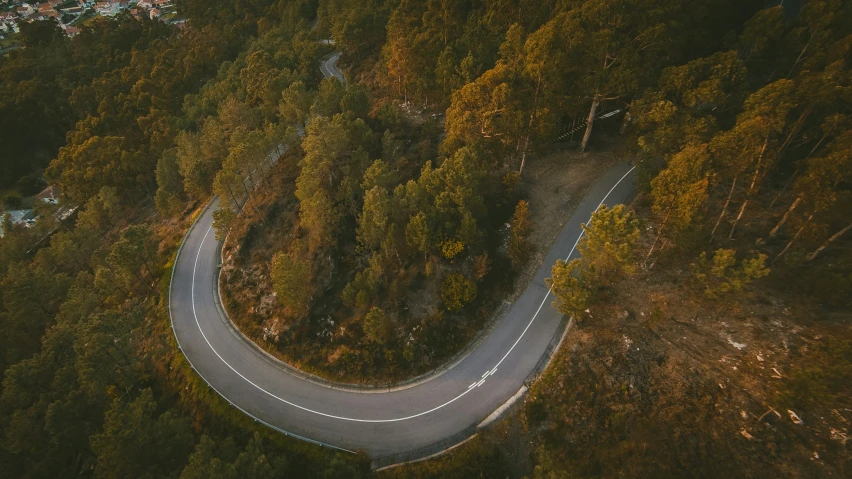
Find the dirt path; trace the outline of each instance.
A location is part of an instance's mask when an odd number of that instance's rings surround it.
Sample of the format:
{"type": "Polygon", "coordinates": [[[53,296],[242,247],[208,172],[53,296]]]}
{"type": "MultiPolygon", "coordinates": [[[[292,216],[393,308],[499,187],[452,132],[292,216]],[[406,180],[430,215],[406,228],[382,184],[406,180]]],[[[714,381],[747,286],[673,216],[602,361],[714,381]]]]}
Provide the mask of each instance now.
{"type": "Polygon", "coordinates": [[[589,189],[600,176],[617,161],[616,157],[610,152],[588,152],[581,154],[571,151],[561,150],[552,152],[530,161],[522,178],[522,187],[527,189],[532,229],[529,239],[533,250],[527,263],[515,282],[516,286],[512,296],[508,301],[514,301],[528,283],[542,261],[544,255],[589,189]]]}

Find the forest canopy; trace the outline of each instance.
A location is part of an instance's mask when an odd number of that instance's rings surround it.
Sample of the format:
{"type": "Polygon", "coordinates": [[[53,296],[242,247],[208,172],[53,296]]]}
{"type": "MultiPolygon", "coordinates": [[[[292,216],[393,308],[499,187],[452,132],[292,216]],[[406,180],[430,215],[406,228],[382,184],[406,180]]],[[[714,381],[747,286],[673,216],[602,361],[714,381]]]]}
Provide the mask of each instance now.
{"type": "MultiPolygon", "coordinates": [[[[420,373],[464,346],[511,288],[530,256],[527,243],[532,225],[523,168],[555,148],[614,149],[638,168],[636,208],[602,208],[586,228],[582,260],[555,265],[551,281],[560,311],[581,318],[623,280],[671,261],[682,264],[702,309],[744,298],[757,283],[778,290],[795,287],[805,299],[835,310],[849,308],[852,295],[852,73],[852,4],[842,0],[809,0],[797,11],[754,0],[474,0],[462,1],[372,0],[176,0],[184,27],[122,15],[93,22],[70,40],[49,22],[23,25],[23,47],[0,57],[0,191],[26,196],[36,193],[42,177],[62,190],[62,205],[79,209],[61,224],[47,205],[33,228],[16,227],[4,216],[0,253],[0,462],[9,477],[280,477],[357,477],[368,473],[363,457],[336,454],[277,435],[231,409],[195,375],[171,338],[167,303],[169,275],[176,249],[194,214],[216,194],[222,207],[214,214],[219,236],[242,227],[238,248],[249,246],[267,223],[281,226],[265,267],[268,293],[280,297],[278,345],[347,377],[420,373]],[[347,80],[324,79],[317,65],[337,48],[347,80]],[[317,335],[332,318],[347,326],[344,340],[330,346],[317,335]],[[413,294],[426,291],[436,299],[434,308],[414,308],[413,294]]],[[[784,402],[812,407],[842,404],[848,346],[831,342],[832,366],[808,365],[785,385],[784,402]]],[[[537,453],[536,477],[556,477],[564,471],[597,471],[549,435],[537,453]]],[[[261,338],[262,322],[248,317],[239,327],[261,338]]],[[[700,466],[683,462],[671,470],[689,476],[700,466]]]]}

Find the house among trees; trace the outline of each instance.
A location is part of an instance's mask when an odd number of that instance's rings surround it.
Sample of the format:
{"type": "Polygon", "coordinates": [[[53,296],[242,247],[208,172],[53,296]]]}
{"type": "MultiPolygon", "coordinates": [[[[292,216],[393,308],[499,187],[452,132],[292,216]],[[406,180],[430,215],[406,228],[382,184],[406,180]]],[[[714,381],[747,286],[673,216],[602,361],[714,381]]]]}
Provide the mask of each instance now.
{"type": "Polygon", "coordinates": [[[6,216],[10,217],[8,224],[13,226],[22,225],[29,227],[34,224],[33,215],[33,209],[22,209],[20,210],[12,210],[4,212],[0,215],[0,238],[4,237],[4,225],[7,225],[6,216]]]}
{"type": "Polygon", "coordinates": [[[117,12],[113,3],[109,2],[97,2],[95,5],[95,10],[99,15],[110,16],[115,15],[117,12]]]}
{"type": "Polygon", "coordinates": [[[23,17],[31,14],[35,11],[32,6],[28,4],[24,4],[16,8],[16,11],[20,17],[23,17]]]}
{"type": "MultiPolygon", "coordinates": [[[[58,204],[61,193],[61,189],[57,186],[49,186],[43,190],[35,196],[35,200],[40,201],[46,203],[54,204],[58,204]]],[[[68,28],[74,28],[73,26],[68,28]]]]}
{"type": "Polygon", "coordinates": [[[66,14],[75,15],[79,15],[83,13],[84,12],[84,8],[80,6],[72,6],[74,7],[62,8],[61,7],[60,11],[66,14]]]}

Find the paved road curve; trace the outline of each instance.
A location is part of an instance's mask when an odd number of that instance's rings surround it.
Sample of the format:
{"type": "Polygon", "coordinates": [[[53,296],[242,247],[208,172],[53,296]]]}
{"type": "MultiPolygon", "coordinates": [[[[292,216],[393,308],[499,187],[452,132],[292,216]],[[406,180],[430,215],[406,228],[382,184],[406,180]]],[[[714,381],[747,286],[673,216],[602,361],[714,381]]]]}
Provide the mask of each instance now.
{"type": "Polygon", "coordinates": [[[320,65],[320,69],[324,77],[334,76],[338,81],[345,85],[346,83],[345,79],[342,73],[336,68],[336,64],[342,53],[338,51],[333,53],[327,58],[321,61],[320,65]]]}
{"type": "Polygon", "coordinates": [[[533,279],[522,295],[509,309],[492,332],[463,360],[439,376],[410,388],[391,392],[362,393],[329,388],[292,375],[280,364],[259,352],[235,331],[219,307],[216,284],[219,249],[212,226],[212,213],[217,206],[216,200],[203,212],[188,234],[176,261],[170,292],[170,308],[174,330],[183,352],[200,375],[225,398],[247,413],[283,431],[344,449],[366,451],[372,458],[381,458],[423,448],[449,438],[458,438],[485,418],[519,390],[544,354],[558,329],[562,318],[550,305],[552,297],[543,283],[556,259],[576,254],[575,246],[582,231],[580,226],[602,202],[611,205],[623,202],[632,195],[634,172],[629,165],[619,164],[607,171],[590,190],[556,240],[533,279]]]}
{"type": "MultiPolygon", "coordinates": [[[[620,164],[613,167],[596,182],[555,241],[530,284],[486,338],[458,364],[438,376],[409,388],[390,392],[360,392],[332,389],[292,374],[286,366],[259,351],[235,330],[219,304],[217,282],[220,245],[212,228],[212,213],[219,204],[216,199],[205,209],[186,237],[175,264],[170,292],[170,310],[175,333],[182,350],[195,369],[217,392],[246,413],[284,432],[343,449],[365,451],[381,465],[430,454],[464,439],[478,424],[517,392],[539,364],[559,329],[562,317],[549,306],[552,298],[543,282],[557,259],[576,255],[576,245],[582,232],[581,226],[601,204],[619,204],[632,195],[634,174],[630,165],[620,164]]],[[[322,61],[320,68],[325,76],[333,76],[345,82],[335,64],[339,56],[338,52],[322,61]]]]}

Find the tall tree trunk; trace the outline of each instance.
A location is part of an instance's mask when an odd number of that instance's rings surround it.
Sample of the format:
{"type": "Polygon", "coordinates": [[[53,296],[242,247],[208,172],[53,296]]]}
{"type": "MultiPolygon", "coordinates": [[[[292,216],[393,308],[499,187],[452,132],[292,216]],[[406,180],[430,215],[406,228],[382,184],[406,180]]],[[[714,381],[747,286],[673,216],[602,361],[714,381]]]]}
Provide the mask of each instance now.
{"type": "Polygon", "coordinates": [[[796,59],[786,77],[787,78],[789,79],[793,72],[793,71],[798,64],[802,59],[806,52],[809,46],[810,42],[810,39],[805,45],[796,59]]]}
{"type": "Polygon", "coordinates": [[[802,164],[807,162],[822,143],[826,138],[828,136],[828,132],[825,132],[815,146],[811,149],[809,153],[805,159],[799,162],[797,168],[782,188],[777,194],[771,203],[770,203],[769,207],[772,208],[777,201],[797,176],[800,171],[802,167],[802,164]]]}
{"type": "Polygon", "coordinates": [[[788,250],[794,243],[811,220],[814,214],[813,212],[802,225],[796,233],[787,244],[783,250],[773,259],[772,264],[778,261],[788,250]]]}
{"type": "Polygon", "coordinates": [[[624,133],[627,129],[631,120],[631,116],[629,110],[630,104],[627,108],[628,110],[627,112],[626,112],[619,130],[619,134],[623,135],[624,133]]]}
{"type": "MultiPolygon", "coordinates": [[[[241,176],[240,179],[242,185],[243,185],[246,195],[246,201],[244,202],[244,206],[249,204],[250,201],[253,197],[250,192],[246,184],[246,179],[241,176]]],[[[251,208],[253,212],[257,212],[256,204],[252,201],[251,208]]],[[[249,173],[248,177],[250,182],[254,183],[253,176],[249,173]]]]}
{"type": "Polygon", "coordinates": [[[242,211],[242,207],[239,203],[236,196],[233,191],[233,190],[230,185],[226,185],[227,189],[229,194],[230,194],[231,200],[236,208],[236,213],[240,213],[242,211]]]}
{"type": "Polygon", "coordinates": [[[145,268],[151,278],[152,281],[156,281],[156,276],[155,276],[147,258],[140,254],[139,257],[142,261],[145,268]]]}
{"type": "Polygon", "coordinates": [[[818,248],[813,252],[806,257],[806,261],[811,261],[816,258],[818,254],[838,238],[847,232],[852,228],[852,223],[851,223],[845,227],[832,236],[818,248]]]}
{"type": "Polygon", "coordinates": [[[762,160],[768,144],[768,136],[761,150],[755,169],[752,181],[746,193],[746,197],[735,220],[732,225],[729,235],[729,239],[733,239],[736,228],[746,209],[758,178],[760,175],[762,160]]]}
{"type": "Polygon", "coordinates": [[[775,237],[778,231],[786,222],[789,216],[792,212],[798,205],[801,202],[802,198],[798,197],[792,204],[789,208],[785,213],[777,225],[770,231],[769,236],[771,237],[775,237]]]}
{"type": "Polygon", "coordinates": [[[648,270],[652,269],[662,254],[669,240],[668,238],[665,238],[660,248],[659,252],[657,256],[652,263],[648,266],[648,270]]]}
{"type": "Polygon", "coordinates": [[[596,112],[598,106],[600,101],[600,95],[595,95],[590,111],[587,122],[586,130],[584,136],[578,149],[580,153],[584,152],[586,148],[591,135],[594,120],[596,112]]]}
{"type": "Polygon", "coordinates": [[[738,223],[742,217],[747,206],[749,202],[749,198],[746,198],[743,203],[741,207],[737,216],[733,222],[729,234],[729,239],[733,239],[736,227],[737,227],[738,223]]]}
{"type": "Polygon", "coordinates": [[[653,252],[659,239],[661,236],[667,221],[669,219],[672,208],[671,205],[666,213],[666,215],[661,223],[658,233],[655,238],[649,250],[643,263],[643,267],[645,265],[653,252]]]}
{"type": "MultiPolygon", "coordinates": [[[[240,180],[245,192],[246,196],[246,203],[248,202],[251,197],[251,194],[246,183],[246,178],[240,176],[240,180]]],[[[250,182],[251,180],[252,182],[250,174],[248,177],[250,182]]]]}
{"type": "Polygon", "coordinates": [[[520,166],[519,170],[518,175],[521,176],[524,168],[526,155],[529,141],[529,135],[527,135],[522,153],[520,166]]]}
{"type": "MultiPolygon", "coordinates": [[[[112,273],[113,277],[117,280],[118,276],[113,268],[105,261],[101,258],[100,262],[102,266],[103,266],[112,273]]],[[[130,298],[130,293],[118,285],[118,281],[113,281],[112,285],[123,294],[125,298],[130,298]]]]}
{"type": "Polygon", "coordinates": [[[537,106],[540,89],[541,77],[540,71],[537,77],[536,89],[534,96],[533,108],[530,113],[524,146],[522,153],[521,164],[519,170],[519,176],[522,174],[529,142],[529,139],[534,122],[537,115],[537,106]]]}
{"type": "Polygon", "coordinates": [[[804,122],[807,118],[811,112],[811,108],[809,107],[805,109],[797,120],[790,132],[781,146],[778,151],[778,158],[782,155],[784,151],[789,145],[793,138],[800,130],[804,122]]]}
{"type": "Polygon", "coordinates": [[[776,195],[773,199],[769,206],[770,210],[774,205],[787,189],[792,182],[798,175],[802,165],[799,165],[791,176],[787,181],[782,188],[776,195]]]}
{"type": "Polygon", "coordinates": [[[712,242],[715,232],[719,226],[722,220],[725,215],[737,182],[738,175],[733,178],[733,181],[726,200],[724,204],[721,212],[711,232],[711,236],[710,241],[712,242]]]}

